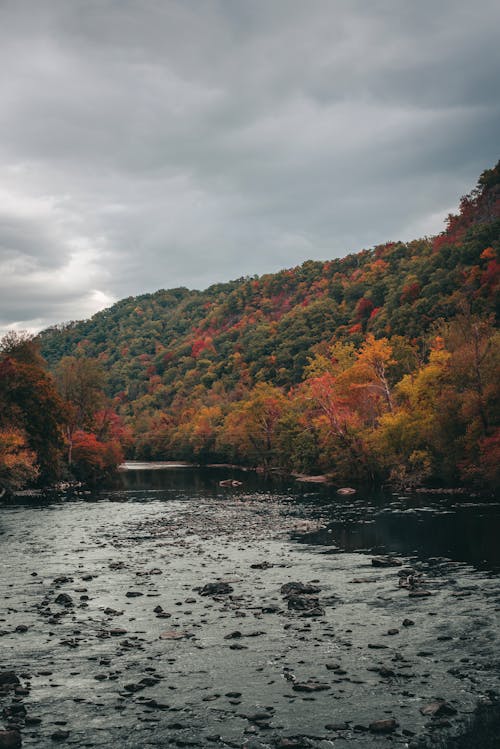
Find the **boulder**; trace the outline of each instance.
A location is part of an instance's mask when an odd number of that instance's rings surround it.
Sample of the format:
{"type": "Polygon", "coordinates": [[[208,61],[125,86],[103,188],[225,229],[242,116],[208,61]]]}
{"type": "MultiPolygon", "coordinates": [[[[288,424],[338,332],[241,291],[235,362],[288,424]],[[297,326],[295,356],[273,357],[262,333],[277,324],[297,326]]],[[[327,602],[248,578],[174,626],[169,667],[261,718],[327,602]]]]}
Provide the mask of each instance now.
{"type": "Polygon", "coordinates": [[[22,740],[21,735],[18,731],[10,730],[0,730],[0,749],[19,749],[22,745],[22,740]]]}

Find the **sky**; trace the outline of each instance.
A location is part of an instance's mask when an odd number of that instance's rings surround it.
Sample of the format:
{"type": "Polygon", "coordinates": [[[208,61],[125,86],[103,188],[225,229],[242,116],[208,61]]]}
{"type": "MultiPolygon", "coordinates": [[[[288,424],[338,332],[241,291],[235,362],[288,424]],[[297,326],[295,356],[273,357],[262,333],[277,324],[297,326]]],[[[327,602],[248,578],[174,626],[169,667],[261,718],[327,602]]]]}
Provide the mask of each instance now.
{"type": "Polygon", "coordinates": [[[500,124],[500,3],[496,0],[265,0],[0,0],[0,333],[8,329],[36,331],[54,323],[86,318],[120,298],[171,287],[205,288],[212,283],[280,270],[313,259],[329,259],[391,240],[406,240],[439,232],[448,213],[456,209],[460,196],[472,190],[480,173],[498,161],[500,124]]]}

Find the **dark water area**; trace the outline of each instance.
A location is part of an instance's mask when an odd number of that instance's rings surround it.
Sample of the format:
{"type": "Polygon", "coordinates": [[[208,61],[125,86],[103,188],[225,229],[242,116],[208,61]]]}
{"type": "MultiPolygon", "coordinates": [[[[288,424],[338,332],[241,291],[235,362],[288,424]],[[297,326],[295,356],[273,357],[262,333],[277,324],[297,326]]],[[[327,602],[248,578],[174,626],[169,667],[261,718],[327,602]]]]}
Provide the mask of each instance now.
{"type": "Polygon", "coordinates": [[[0,748],[7,732],[26,747],[74,746],[143,749],[174,746],[241,747],[245,749],[360,749],[393,746],[417,749],[491,749],[499,747],[500,641],[500,504],[477,497],[359,492],[343,497],[332,488],[226,468],[172,466],[122,471],[110,486],[95,491],[61,492],[44,498],[22,497],[0,507],[0,748]],[[305,589],[288,592],[285,586],[299,581],[305,589]],[[219,483],[228,479],[239,483],[228,487],[219,483]]]}

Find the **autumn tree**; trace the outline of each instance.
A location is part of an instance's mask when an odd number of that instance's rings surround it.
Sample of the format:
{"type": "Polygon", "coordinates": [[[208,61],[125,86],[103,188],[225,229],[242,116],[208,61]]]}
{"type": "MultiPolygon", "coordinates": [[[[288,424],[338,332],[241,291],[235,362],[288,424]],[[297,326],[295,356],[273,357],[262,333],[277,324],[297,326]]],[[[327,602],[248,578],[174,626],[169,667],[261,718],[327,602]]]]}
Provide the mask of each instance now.
{"type": "Polygon", "coordinates": [[[271,466],[276,457],[275,453],[279,423],[287,404],[287,398],[280,389],[265,383],[258,383],[250,392],[246,398],[236,404],[224,421],[218,443],[222,449],[231,450],[234,455],[245,462],[254,462],[267,468],[271,466]]]}
{"type": "MultiPolygon", "coordinates": [[[[4,467],[11,465],[12,473],[30,480],[38,477],[40,481],[50,481],[60,476],[60,459],[63,446],[63,430],[67,417],[67,407],[57,392],[53,378],[47,371],[35,340],[30,335],[10,333],[0,343],[0,427],[4,435],[4,467]],[[24,474],[22,468],[23,463],[25,467],[24,474]]],[[[17,486],[21,479],[14,479],[17,486]]]]}
{"type": "Polygon", "coordinates": [[[27,439],[21,430],[14,428],[2,428],[0,432],[0,499],[4,492],[12,492],[22,488],[27,484],[35,482],[39,475],[39,470],[37,464],[37,457],[34,451],[29,449],[27,439]]]}

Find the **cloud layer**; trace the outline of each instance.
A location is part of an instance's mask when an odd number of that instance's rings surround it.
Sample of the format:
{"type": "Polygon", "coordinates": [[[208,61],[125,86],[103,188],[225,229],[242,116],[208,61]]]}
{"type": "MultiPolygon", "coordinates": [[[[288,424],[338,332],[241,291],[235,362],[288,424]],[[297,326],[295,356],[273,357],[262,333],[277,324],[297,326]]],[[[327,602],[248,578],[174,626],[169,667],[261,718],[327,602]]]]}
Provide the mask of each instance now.
{"type": "Polygon", "coordinates": [[[390,239],[406,239],[440,230],[443,218],[472,186],[480,172],[497,161],[500,114],[500,5],[492,0],[444,0],[440,3],[387,0],[251,0],[105,0],[95,3],[79,0],[3,0],[0,9],[0,327],[37,329],[52,323],[84,317],[124,296],[180,285],[201,288],[217,281],[289,267],[310,258],[330,258],[390,239]]]}

